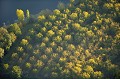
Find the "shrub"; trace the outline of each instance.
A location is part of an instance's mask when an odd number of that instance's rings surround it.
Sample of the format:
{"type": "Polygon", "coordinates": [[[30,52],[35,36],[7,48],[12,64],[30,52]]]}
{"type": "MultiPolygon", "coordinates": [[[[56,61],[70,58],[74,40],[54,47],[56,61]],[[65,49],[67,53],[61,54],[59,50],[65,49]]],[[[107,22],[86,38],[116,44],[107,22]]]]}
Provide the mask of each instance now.
{"type": "Polygon", "coordinates": [[[69,44],[67,47],[68,50],[73,51],[75,50],[75,46],[73,44],[69,44]]]}
{"type": "Polygon", "coordinates": [[[56,52],[62,52],[63,51],[63,47],[59,46],[58,46],[56,50],[56,52]]]}
{"type": "Polygon", "coordinates": [[[55,15],[60,15],[61,11],[60,13],[60,10],[56,9],[53,11],[55,15]]]}
{"type": "Polygon", "coordinates": [[[57,18],[56,17],[55,15],[49,15],[49,19],[53,21],[57,18]]]}
{"type": "Polygon", "coordinates": [[[50,47],[45,49],[45,54],[50,55],[48,54],[52,53],[53,49],[50,47]]]}
{"type": "Polygon", "coordinates": [[[17,51],[22,52],[23,52],[24,49],[22,49],[24,48],[19,46],[17,49],[17,51]]]}
{"type": "Polygon", "coordinates": [[[0,45],[1,51],[1,55],[2,57],[3,50],[9,50],[9,49],[12,44],[13,40],[12,41],[13,37],[12,39],[11,36],[7,30],[8,29],[6,29],[2,27],[0,29],[0,45]]]}
{"type": "Polygon", "coordinates": [[[38,33],[36,36],[38,37],[36,38],[40,38],[43,37],[42,33],[38,33]]]}
{"type": "Polygon", "coordinates": [[[77,73],[75,74],[80,74],[82,70],[80,67],[75,66],[72,70],[73,70],[73,72],[77,73]]]}
{"type": "Polygon", "coordinates": [[[22,73],[22,69],[18,66],[13,66],[12,71],[13,73],[17,75],[17,77],[21,77],[22,73]]]}
{"type": "Polygon", "coordinates": [[[14,43],[17,38],[15,34],[14,33],[10,33],[12,43],[13,41],[14,43]]]}
{"type": "Polygon", "coordinates": [[[103,6],[108,9],[109,9],[113,8],[113,4],[111,3],[105,3],[103,6]]]}
{"type": "Polygon", "coordinates": [[[44,64],[41,60],[37,60],[36,66],[39,68],[43,66],[44,64]]]}
{"type": "Polygon", "coordinates": [[[7,69],[9,68],[9,64],[4,64],[4,68],[7,69]]]}
{"type": "Polygon", "coordinates": [[[92,67],[88,65],[87,64],[84,70],[89,73],[94,71],[92,67]]]}
{"type": "Polygon", "coordinates": [[[89,13],[84,11],[83,13],[85,18],[87,18],[89,15],[89,13]]]}
{"type": "Polygon", "coordinates": [[[14,34],[19,35],[21,35],[22,34],[21,29],[18,25],[17,23],[13,23],[15,24],[11,24],[9,30],[11,31],[9,32],[14,32],[14,34]]]}
{"type": "Polygon", "coordinates": [[[45,27],[51,27],[52,26],[52,22],[49,21],[44,23],[45,27]]]}
{"type": "Polygon", "coordinates": [[[29,68],[31,67],[31,64],[30,63],[26,63],[26,67],[29,68]]]}
{"type": "Polygon", "coordinates": [[[43,15],[39,15],[41,16],[38,16],[38,21],[41,22],[45,20],[47,18],[43,15]]]}
{"type": "Polygon", "coordinates": [[[21,44],[23,45],[27,45],[28,44],[28,40],[24,39],[22,39],[21,44]]]}
{"type": "Polygon", "coordinates": [[[54,41],[59,43],[60,41],[61,43],[62,39],[60,36],[58,36],[53,39],[54,41]]]}
{"type": "Polygon", "coordinates": [[[74,19],[78,18],[78,14],[76,13],[72,13],[70,16],[70,18],[74,20],[74,19]]]}
{"type": "Polygon", "coordinates": [[[55,78],[59,75],[55,72],[52,72],[51,74],[53,78],[55,78]]]}
{"type": "Polygon", "coordinates": [[[75,30],[80,30],[80,26],[81,28],[80,24],[76,23],[73,23],[72,26],[75,30]]]}
{"type": "Polygon", "coordinates": [[[70,35],[66,35],[64,38],[64,40],[68,41],[71,40],[72,36],[70,35]]]}
{"type": "Polygon", "coordinates": [[[4,54],[4,49],[0,48],[0,58],[3,58],[4,54]]]}
{"type": "Polygon", "coordinates": [[[51,37],[52,36],[55,34],[52,30],[49,30],[47,34],[47,36],[51,37]]]}
{"type": "Polygon", "coordinates": [[[42,33],[46,32],[47,28],[46,30],[46,27],[42,27],[44,28],[41,28],[41,32],[44,32],[42,33]]]}
{"type": "Polygon", "coordinates": [[[43,40],[44,43],[46,43],[50,40],[49,39],[48,37],[44,37],[43,40]]]}
{"type": "Polygon", "coordinates": [[[82,78],[85,79],[90,79],[90,74],[89,74],[86,72],[85,71],[82,75],[82,78]]]}
{"type": "Polygon", "coordinates": [[[64,30],[58,30],[57,34],[60,36],[62,36],[64,32],[64,30]]]}
{"type": "Polygon", "coordinates": [[[12,53],[12,56],[10,57],[14,58],[18,58],[18,53],[12,53]]]}
{"type": "Polygon", "coordinates": [[[95,72],[94,72],[93,76],[95,77],[93,78],[100,79],[104,76],[103,75],[101,71],[97,71],[95,72]]]}
{"type": "Polygon", "coordinates": [[[87,36],[92,37],[94,36],[94,34],[91,30],[86,32],[87,36]]]}
{"type": "Polygon", "coordinates": [[[33,74],[34,73],[37,73],[38,71],[38,69],[34,68],[36,69],[32,69],[33,74]]]}
{"type": "Polygon", "coordinates": [[[69,9],[65,9],[64,11],[67,15],[68,13],[69,15],[70,11],[69,9]]]}

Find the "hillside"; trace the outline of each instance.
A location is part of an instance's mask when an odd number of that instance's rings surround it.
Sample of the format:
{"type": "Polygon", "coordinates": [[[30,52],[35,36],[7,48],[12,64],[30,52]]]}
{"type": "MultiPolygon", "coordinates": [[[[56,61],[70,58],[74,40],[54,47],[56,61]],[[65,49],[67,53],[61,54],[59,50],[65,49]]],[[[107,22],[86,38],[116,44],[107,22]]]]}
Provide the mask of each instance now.
{"type": "Polygon", "coordinates": [[[40,14],[34,15],[30,15],[29,9],[25,12],[19,9],[17,9],[16,13],[18,17],[18,21],[10,25],[1,27],[0,30],[0,53],[1,63],[0,72],[3,79],[6,79],[5,76],[9,76],[9,79],[61,79],[119,79],[120,77],[120,3],[116,0],[81,0],[73,1],[75,0],[70,0],[69,5],[59,4],[59,8],[52,11],[46,10],[42,11],[40,14]]]}

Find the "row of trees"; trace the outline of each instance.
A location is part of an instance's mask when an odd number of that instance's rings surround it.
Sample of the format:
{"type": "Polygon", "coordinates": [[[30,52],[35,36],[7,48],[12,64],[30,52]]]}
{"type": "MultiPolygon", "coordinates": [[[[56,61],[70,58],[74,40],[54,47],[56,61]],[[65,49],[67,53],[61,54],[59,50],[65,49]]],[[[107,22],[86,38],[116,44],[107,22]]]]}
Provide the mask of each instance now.
{"type": "MultiPolygon", "coordinates": [[[[93,1],[87,0],[80,0],[80,4],[74,5],[75,1],[74,0],[70,0],[69,4],[66,8],[64,7],[57,9],[53,10],[53,12],[47,15],[41,14],[43,15],[39,15],[36,22],[29,23],[23,26],[21,28],[19,23],[15,23],[9,26],[11,27],[7,29],[7,30],[3,28],[0,28],[6,30],[4,34],[1,30],[0,35],[4,35],[7,37],[6,38],[3,36],[5,43],[10,39],[11,41],[15,42],[16,45],[12,45],[14,46],[9,50],[7,55],[9,55],[3,58],[3,65],[5,69],[19,77],[43,79],[109,79],[113,78],[119,79],[120,75],[119,76],[120,70],[120,65],[118,56],[120,56],[119,52],[120,34],[120,29],[118,21],[115,21],[114,18],[115,18],[120,14],[119,9],[119,4],[116,0],[103,1],[95,0],[97,1],[91,0],[93,1]],[[19,37],[16,41],[15,40],[15,35],[19,37]],[[11,37],[8,35],[14,36],[14,39],[11,37]],[[6,58],[9,56],[11,58],[6,58]],[[8,38],[7,36],[9,36],[9,39],[8,38]],[[9,32],[6,31],[8,30],[9,32]]],[[[17,13],[18,19],[24,23],[24,12],[21,10],[17,10],[17,13]]],[[[4,45],[8,45],[2,47],[1,43],[0,51],[2,51],[1,56],[2,58],[4,50],[2,49],[8,49],[5,47],[9,47],[13,44],[3,44],[4,45]]],[[[29,10],[27,13],[27,18],[29,14],[29,10]]]]}
{"type": "MultiPolygon", "coordinates": [[[[25,18],[24,11],[20,9],[17,9],[16,14],[18,18],[19,21],[24,21],[25,18]]],[[[26,10],[26,18],[29,19],[30,18],[30,14],[29,10],[26,10]]]]}

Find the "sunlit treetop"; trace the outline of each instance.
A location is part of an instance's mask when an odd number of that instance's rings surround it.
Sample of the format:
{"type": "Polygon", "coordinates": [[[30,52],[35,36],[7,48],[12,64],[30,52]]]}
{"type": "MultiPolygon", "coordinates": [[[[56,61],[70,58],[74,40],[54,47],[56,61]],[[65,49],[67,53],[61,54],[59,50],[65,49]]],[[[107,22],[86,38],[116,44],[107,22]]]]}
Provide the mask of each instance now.
{"type": "Polygon", "coordinates": [[[72,13],[70,16],[71,19],[76,19],[78,16],[78,14],[76,13],[72,13]]]}
{"type": "Polygon", "coordinates": [[[29,18],[30,18],[30,13],[28,9],[27,9],[26,13],[26,17],[29,18]]]}
{"type": "Polygon", "coordinates": [[[16,12],[18,19],[18,20],[23,21],[24,19],[24,14],[23,10],[19,9],[18,8],[16,12]]]}
{"type": "Polygon", "coordinates": [[[39,17],[38,15],[38,21],[42,21],[45,20],[45,16],[44,15],[40,15],[39,17]]]}
{"type": "Polygon", "coordinates": [[[61,13],[60,10],[56,9],[53,11],[55,15],[59,15],[61,13]]]}

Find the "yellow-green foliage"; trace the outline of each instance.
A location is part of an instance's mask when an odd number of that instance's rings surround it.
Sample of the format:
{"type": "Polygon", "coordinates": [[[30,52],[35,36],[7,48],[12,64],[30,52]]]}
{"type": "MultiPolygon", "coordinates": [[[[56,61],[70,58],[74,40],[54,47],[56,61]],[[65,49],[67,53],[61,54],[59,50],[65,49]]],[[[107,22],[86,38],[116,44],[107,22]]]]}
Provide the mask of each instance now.
{"type": "Polygon", "coordinates": [[[76,0],[70,0],[71,4],[72,3],[76,0]]]}
{"type": "Polygon", "coordinates": [[[87,65],[84,70],[89,73],[92,72],[93,72],[93,68],[91,66],[87,65]]]}
{"type": "Polygon", "coordinates": [[[78,18],[78,14],[76,13],[72,13],[70,16],[71,19],[75,19],[78,18]]]}
{"type": "Polygon", "coordinates": [[[17,23],[13,23],[15,24],[11,24],[10,27],[10,31],[16,34],[17,35],[18,35],[22,34],[21,29],[18,25],[17,23]]]}
{"type": "Polygon", "coordinates": [[[56,16],[54,15],[49,15],[49,17],[53,22],[56,18],[56,16]]]}
{"type": "Polygon", "coordinates": [[[31,67],[31,64],[30,63],[26,63],[26,67],[29,68],[31,67]]]}
{"type": "Polygon", "coordinates": [[[21,77],[22,71],[20,67],[18,66],[13,66],[12,71],[12,72],[18,76],[19,77],[21,77]]]}
{"type": "Polygon", "coordinates": [[[87,35],[90,37],[94,36],[94,33],[90,30],[91,31],[87,31],[87,35]]]}
{"type": "Polygon", "coordinates": [[[75,30],[79,30],[81,26],[79,26],[81,25],[77,23],[73,23],[72,25],[75,30]]]}
{"type": "Polygon", "coordinates": [[[113,8],[113,4],[111,3],[106,3],[105,2],[104,7],[109,9],[113,8]]]}
{"type": "Polygon", "coordinates": [[[43,66],[43,62],[40,60],[38,60],[36,64],[36,67],[40,67],[43,66]]]}
{"type": "Polygon", "coordinates": [[[38,33],[36,36],[39,38],[41,38],[43,36],[42,33],[38,33]]]}
{"type": "Polygon", "coordinates": [[[12,34],[8,32],[8,30],[2,27],[0,29],[0,42],[1,40],[0,44],[0,48],[1,52],[0,50],[1,57],[0,55],[1,58],[4,54],[4,51],[6,50],[10,50],[9,49],[12,44],[12,43],[17,39],[13,37],[15,36],[16,37],[14,33],[12,33],[12,34]]]}
{"type": "Polygon", "coordinates": [[[28,40],[24,39],[22,39],[21,44],[23,45],[27,45],[28,44],[28,40]]]}
{"type": "Polygon", "coordinates": [[[54,35],[55,33],[51,30],[49,30],[47,36],[51,36],[50,37],[54,35]]]}
{"type": "Polygon", "coordinates": [[[4,49],[0,48],[0,57],[1,59],[4,55],[4,49]]]}
{"type": "Polygon", "coordinates": [[[57,42],[61,42],[62,40],[63,39],[59,36],[58,36],[54,38],[54,41],[57,42]]]}
{"type": "Polygon", "coordinates": [[[120,11],[120,7],[119,9],[120,5],[120,3],[116,3],[115,5],[115,9],[116,11],[120,11]]]}
{"type": "Polygon", "coordinates": [[[17,51],[22,52],[23,52],[24,48],[23,50],[23,47],[19,47],[18,46],[17,51]]]}
{"type": "Polygon", "coordinates": [[[38,21],[42,21],[46,19],[44,15],[40,15],[39,17],[38,15],[38,21]]]}
{"type": "Polygon", "coordinates": [[[92,75],[96,78],[100,79],[104,76],[103,75],[101,71],[98,71],[94,72],[94,75],[92,75]]]}
{"type": "Polygon", "coordinates": [[[53,11],[55,15],[60,15],[61,11],[60,13],[60,10],[56,9],[53,11]]]}
{"type": "Polygon", "coordinates": [[[71,35],[66,35],[64,39],[67,40],[65,41],[71,40],[71,35]]]}
{"type": "Polygon", "coordinates": [[[84,11],[83,13],[85,18],[87,18],[89,15],[89,13],[84,11]]]}
{"type": "Polygon", "coordinates": [[[4,64],[4,68],[7,69],[9,68],[9,65],[8,64],[4,64]]]}
{"type": "Polygon", "coordinates": [[[84,72],[82,75],[83,79],[89,79],[90,77],[89,73],[84,72]]]}
{"type": "Polygon", "coordinates": [[[26,12],[26,16],[29,20],[30,16],[30,13],[28,9],[26,12]]]}
{"type": "Polygon", "coordinates": [[[19,9],[17,9],[16,13],[19,21],[24,21],[24,17],[25,18],[23,10],[19,9]]]}
{"type": "Polygon", "coordinates": [[[65,9],[64,11],[67,15],[70,11],[69,9],[65,9]]]}
{"type": "MultiPolygon", "coordinates": [[[[7,74],[13,72],[18,77],[22,76],[23,77],[33,79],[37,79],[41,78],[46,79],[108,79],[112,78],[115,79],[119,79],[119,75],[120,63],[119,64],[120,56],[120,26],[119,17],[120,13],[119,4],[116,0],[101,0],[103,1],[97,0],[79,0],[78,3],[74,0],[70,0],[70,4],[66,5],[67,6],[61,9],[57,9],[53,10],[50,14],[46,14],[47,11],[43,11],[42,14],[38,14],[37,18],[35,18],[34,17],[35,21],[27,24],[22,27],[18,27],[25,21],[21,22],[15,23],[11,25],[6,29],[2,27],[1,29],[0,27],[0,52],[0,56],[3,60],[3,66],[7,74]],[[7,55],[3,57],[3,51],[7,52],[8,54],[7,55]],[[6,47],[9,47],[10,49],[6,51],[6,47]],[[14,42],[13,46],[11,46],[13,42],[14,42]]],[[[29,11],[26,15],[28,19],[29,11]]]]}

